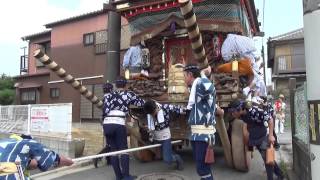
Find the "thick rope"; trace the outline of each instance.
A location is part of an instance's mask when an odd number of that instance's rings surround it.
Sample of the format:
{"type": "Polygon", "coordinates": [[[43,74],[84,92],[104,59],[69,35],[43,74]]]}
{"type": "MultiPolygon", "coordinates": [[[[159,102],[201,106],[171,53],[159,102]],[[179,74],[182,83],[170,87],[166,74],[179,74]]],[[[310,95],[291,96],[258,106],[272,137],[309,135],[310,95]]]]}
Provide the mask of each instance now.
{"type": "MultiPolygon", "coordinates": [[[[83,157],[73,159],[71,160],[75,163],[82,161],[98,158],[112,156],[116,155],[125,154],[132,152],[140,151],[142,150],[149,149],[157,147],[161,147],[161,144],[153,144],[155,145],[150,145],[141,147],[133,148],[117,151],[106,153],[102,154],[94,155],[83,157]]],[[[172,141],[171,144],[175,144],[180,143],[183,141],[181,140],[175,140],[177,141],[172,141]]]]}
{"type": "Polygon", "coordinates": [[[180,5],[180,9],[184,19],[184,21],[188,34],[191,44],[194,56],[198,63],[200,68],[203,69],[208,67],[208,62],[205,51],[202,41],[202,37],[197,22],[196,17],[193,11],[193,5],[191,0],[178,0],[178,1],[180,5]]]}
{"type": "Polygon", "coordinates": [[[101,109],[103,105],[103,102],[89,90],[84,86],[77,80],[71,75],[66,73],[66,71],[55,62],[56,61],[51,60],[49,56],[48,56],[39,49],[35,51],[33,56],[43,63],[46,66],[51,70],[57,74],[60,78],[64,79],[64,81],[70,85],[75,89],[79,91],[81,94],[82,95],[94,104],[99,108],[101,109]]]}

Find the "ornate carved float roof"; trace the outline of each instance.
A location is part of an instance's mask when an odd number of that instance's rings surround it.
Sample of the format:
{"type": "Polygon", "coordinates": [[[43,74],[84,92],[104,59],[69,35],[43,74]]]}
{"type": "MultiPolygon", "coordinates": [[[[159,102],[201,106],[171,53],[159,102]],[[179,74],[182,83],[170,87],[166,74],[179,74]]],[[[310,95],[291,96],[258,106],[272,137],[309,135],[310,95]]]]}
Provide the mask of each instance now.
{"type": "MultiPolygon", "coordinates": [[[[244,34],[248,34],[248,32],[242,32],[246,29],[249,29],[255,34],[260,32],[255,6],[253,0],[192,0],[194,6],[194,10],[196,14],[198,20],[207,20],[201,22],[214,25],[212,26],[219,25],[225,23],[237,23],[241,28],[236,28],[229,27],[229,32],[236,31],[241,32],[244,34]]],[[[118,10],[123,16],[127,18],[130,24],[131,30],[134,35],[139,33],[143,33],[145,30],[153,27],[156,28],[158,27],[158,23],[162,23],[167,20],[172,16],[182,19],[177,0],[119,0],[118,2],[120,5],[118,10]]],[[[219,28],[215,31],[221,31],[219,28]]]]}

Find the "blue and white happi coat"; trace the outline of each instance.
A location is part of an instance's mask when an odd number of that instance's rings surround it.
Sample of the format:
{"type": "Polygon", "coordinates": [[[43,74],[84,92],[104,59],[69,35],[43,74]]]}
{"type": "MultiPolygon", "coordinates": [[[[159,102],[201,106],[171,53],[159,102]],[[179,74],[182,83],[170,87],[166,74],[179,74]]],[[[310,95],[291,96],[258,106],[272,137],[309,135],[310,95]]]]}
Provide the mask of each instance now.
{"type": "Polygon", "coordinates": [[[270,120],[270,109],[268,109],[264,110],[264,109],[253,106],[252,107],[247,109],[247,114],[242,116],[241,118],[247,125],[249,133],[249,146],[254,146],[259,145],[264,141],[267,134],[268,121],[270,120]]]}
{"type": "Polygon", "coordinates": [[[116,110],[121,111],[127,115],[129,111],[129,107],[130,105],[134,105],[140,107],[144,105],[144,100],[138,97],[134,92],[125,90],[123,91],[115,90],[114,92],[108,93],[104,95],[103,116],[103,118],[108,115],[111,110],[116,110]]]}
{"type": "Polygon", "coordinates": [[[148,119],[148,127],[150,130],[154,130],[158,131],[166,128],[169,127],[170,117],[170,113],[183,114],[185,113],[185,108],[184,108],[181,106],[169,104],[161,104],[157,103],[157,105],[159,108],[160,109],[158,113],[157,114],[157,119],[154,119],[149,113],[147,117],[148,119]]]}
{"type": "MultiPolygon", "coordinates": [[[[188,108],[192,108],[189,117],[188,122],[191,127],[194,125],[215,126],[216,122],[215,120],[216,100],[215,95],[216,97],[216,92],[215,88],[213,84],[209,79],[205,77],[200,77],[202,78],[196,78],[193,83],[191,89],[189,101],[188,108]]],[[[213,144],[215,139],[215,134],[214,136],[215,131],[212,131],[212,133],[205,134],[191,133],[190,140],[193,141],[204,141],[208,142],[210,139],[213,144]]]]}
{"type": "MultiPolygon", "coordinates": [[[[10,138],[8,139],[4,139],[0,140],[0,162],[17,162],[15,161],[21,162],[22,169],[25,171],[29,164],[31,159],[35,159],[38,163],[38,167],[41,171],[45,171],[54,166],[58,165],[59,161],[59,155],[52,151],[46,148],[39,143],[33,140],[28,139],[18,140],[10,138]]],[[[19,179],[18,173],[2,176],[0,174],[0,180],[4,179],[7,180],[14,180],[19,179]]],[[[25,179],[30,179],[25,176],[25,179]]]]}

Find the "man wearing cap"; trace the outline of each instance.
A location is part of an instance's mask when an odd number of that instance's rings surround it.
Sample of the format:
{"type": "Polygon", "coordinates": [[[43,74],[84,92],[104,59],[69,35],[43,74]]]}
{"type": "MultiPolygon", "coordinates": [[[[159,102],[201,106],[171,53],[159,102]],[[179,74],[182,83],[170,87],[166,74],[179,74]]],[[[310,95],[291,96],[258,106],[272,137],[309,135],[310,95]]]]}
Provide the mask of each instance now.
{"type": "MultiPolygon", "coordinates": [[[[128,148],[127,141],[127,132],[125,124],[126,122],[126,117],[129,111],[129,106],[133,105],[141,107],[144,105],[144,100],[140,98],[133,92],[125,90],[126,82],[125,77],[119,77],[115,83],[117,89],[111,92],[106,94],[104,98],[103,115],[103,125],[104,133],[106,137],[107,141],[110,146],[111,151],[116,151],[123,150],[128,148]]],[[[117,180],[132,180],[136,178],[129,174],[129,154],[120,154],[122,155],[111,156],[111,163],[113,167],[117,180]]]]}
{"type": "MultiPolygon", "coordinates": [[[[105,98],[109,96],[109,95],[113,90],[113,84],[108,82],[103,85],[103,94],[104,92],[103,102],[105,102],[105,98]]],[[[104,148],[103,146],[103,149],[97,154],[102,154],[110,152],[110,146],[107,141],[107,138],[106,140],[106,144],[104,148]]],[[[94,158],[93,161],[95,168],[98,168],[98,161],[102,159],[103,158],[94,158]]],[[[106,157],[107,163],[109,165],[111,164],[110,159],[110,157],[106,157]]],[[[104,114],[103,117],[105,116],[104,114]]]]}
{"type": "MultiPolygon", "coordinates": [[[[246,123],[249,133],[249,149],[253,149],[255,146],[259,151],[265,163],[266,161],[266,150],[270,144],[274,144],[275,140],[273,133],[273,123],[272,118],[270,118],[268,110],[264,110],[255,106],[250,106],[245,102],[237,100],[233,100],[229,106],[229,110],[234,118],[241,119],[246,123]],[[268,133],[267,128],[270,128],[268,133]]],[[[268,180],[273,180],[273,174],[277,175],[278,179],[283,179],[284,177],[283,173],[275,161],[273,165],[265,164],[267,175],[268,180]]]]}
{"type": "Polygon", "coordinates": [[[189,113],[188,123],[191,127],[191,134],[190,139],[193,151],[193,157],[196,162],[196,167],[198,175],[201,177],[201,180],[213,180],[213,177],[211,169],[211,164],[205,162],[206,152],[209,144],[212,145],[215,143],[215,135],[214,137],[216,123],[215,118],[215,112],[216,108],[215,101],[215,88],[211,81],[204,75],[201,75],[200,70],[196,65],[187,65],[184,69],[184,74],[186,83],[191,89],[187,108],[190,112],[189,113]]]}
{"type": "Polygon", "coordinates": [[[169,126],[170,118],[170,113],[174,113],[178,115],[181,114],[185,114],[185,108],[184,108],[180,106],[169,104],[160,104],[157,102],[153,100],[148,100],[144,105],[144,110],[146,114],[147,112],[148,129],[152,132],[153,132],[153,139],[155,143],[159,143],[162,145],[161,149],[162,151],[163,161],[170,165],[173,163],[171,162],[176,162],[176,169],[179,170],[183,170],[183,161],[180,155],[177,154],[173,152],[172,148],[171,139],[171,134],[169,126]]]}
{"type": "Polygon", "coordinates": [[[29,168],[33,169],[38,168],[42,171],[46,171],[52,167],[69,166],[73,164],[72,160],[56,153],[48,149],[41,144],[32,139],[31,136],[21,135],[13,135],[6,139],[0,139],[0,179],[16,180],[21,179],[29,179],[28,175],[23,173],[29,168]]]}
{"type": "Polygon", "coordinates": [[[275,117],[275,132],[278,133],[280,128],[280,133],[284,133],[284,128],[285,116],[285,112],[286,104],[284,102],[284,95],[282,94],[280,94],[278,100],[276,100],[274,106],[276,119],[275,117]]]}

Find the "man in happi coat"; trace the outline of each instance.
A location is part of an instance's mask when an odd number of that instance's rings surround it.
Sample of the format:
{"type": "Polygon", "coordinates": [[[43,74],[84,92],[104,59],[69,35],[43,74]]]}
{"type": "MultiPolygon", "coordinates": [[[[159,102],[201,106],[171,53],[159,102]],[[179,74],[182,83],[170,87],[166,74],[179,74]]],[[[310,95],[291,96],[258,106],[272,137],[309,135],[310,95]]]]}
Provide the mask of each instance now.
{"type": "Polygon", "coordinates": [[[192,65],[187,65],[184,69],[185,80],[187,85],[191,88],[190,95],[187,108],[190,112],[189,114],[188,123],[191,128],[191,136],[188,138],[190,139],[193,151],[193,157],[196,162],[196,167],[198,175],[201,177],[201,180],[213,180],[213,175],[211,169],[211,164],[205,162],[206,153],[209,145],[213,145],[215,142],[215,137],[214,133],[216,132],[215,127],[216,122],[215,119],[216,101],[215,97],[216,93],[214,85],[212,83],[205,75],[201,76],[198,66],[190,64],[192,65]]]}
{"type": "Polygon", "coordinates": [[[37,168],[42,171],[46,171],[52,167],[69,166],[73,164],[72,160],[56,153],[56,152],[50,150],[28,136],[21,136],[14,135],[9,138],[1,139],[0,142],[0,180],[14,180],[29,179],[28,175],[24,174],[25,171],[30,168],[33,169],[37,168]],[[29,137],[25,139],[24,137],[29,137]]]}
{"type": "MultiPolygon", "coordinates": [[[[126,121],[126,117],[128,114],[130,105],[134,105],[140,107],[144,106],[144,100],[138,97],[135,93],[131,91],[125,90],[126,85],[126,81],[124,77],[119,77],[115,83],[117,89],[109,93],[104,96],[103,117],[103,124],[104,134],[110,147],[110,151],[117,151],[121,150],[128,149],[127,138],[126,121]]],[[[119,155],[111,156],[111,163],[113,167],[117,180],[132,180],[136,177],[129,174],[129,154],[121,154],[119,155]]]]}

